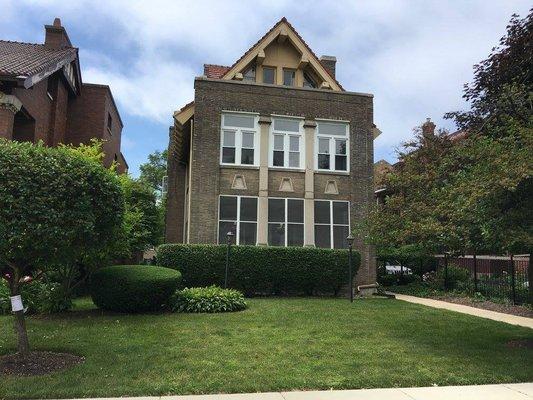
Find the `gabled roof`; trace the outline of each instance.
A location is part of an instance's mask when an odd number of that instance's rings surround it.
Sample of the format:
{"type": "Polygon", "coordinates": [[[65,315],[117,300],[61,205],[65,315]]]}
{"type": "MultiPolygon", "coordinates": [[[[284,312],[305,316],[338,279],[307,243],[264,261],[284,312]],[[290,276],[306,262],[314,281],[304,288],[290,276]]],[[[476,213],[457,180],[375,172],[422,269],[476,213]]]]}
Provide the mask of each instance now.
{"type": "Polygon", "coordinates": [[[41,79],[27,79],[41,74],[43,78],[56,71],[77,58],[78,48],[70,47],[55,50],[45,48],[44,44],[37,44],[18,42],[0,40],[0,78],[21,79],[25,80],[24,87],[30,87],[41,79]]]}
{"type": "Polygon", "coordinates": [[[285,17],[284,17],[279,21],[261,38],[245,53],[236,61],[224,75],[222,79],[231,79],[238,69],[245,66],[240,64],[246,64],[252,59],[269,44],[281,33],[290,35],[292,33],[294,39],[293,44],[301,51],[308,54],[311,65],[323,76],[332,82],[334,87],[336,86],[338,90],[344,91],[341,85],[321,63],[316,55],[285,17]]]}

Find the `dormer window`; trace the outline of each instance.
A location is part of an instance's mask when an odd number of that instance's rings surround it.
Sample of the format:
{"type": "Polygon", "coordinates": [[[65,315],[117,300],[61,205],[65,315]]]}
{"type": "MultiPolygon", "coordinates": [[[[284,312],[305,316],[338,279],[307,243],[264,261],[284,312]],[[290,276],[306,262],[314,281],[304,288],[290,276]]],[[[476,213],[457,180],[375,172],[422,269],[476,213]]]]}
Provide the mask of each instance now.
{"type": "Polygon", "coordinates": [[[275,84],[275,68],[271,67],[263,67],[263,83],[270,84],[275,84]]]}
{"type": "Polygon", "coordinates": [[[306,72],[304,72],[303,75],[304,80],[303,83],[303,87],[310,88],[316,88],[317,86],[317,85],[311,76],[306,72]]]}
{"type": "Polygon", "coordinates": [[[243,79],[244,81],[248,81],[255,82],[256,80],[256,70],[255,66],[253,66],[244,71],[243,74],[243,79]]]}
{"type": "Polygon", "coordinates": [[[295,70],[291,69],[284,68],[283,71],[283,82],[284,86],[294,86],[295,84],[295,70]]]}

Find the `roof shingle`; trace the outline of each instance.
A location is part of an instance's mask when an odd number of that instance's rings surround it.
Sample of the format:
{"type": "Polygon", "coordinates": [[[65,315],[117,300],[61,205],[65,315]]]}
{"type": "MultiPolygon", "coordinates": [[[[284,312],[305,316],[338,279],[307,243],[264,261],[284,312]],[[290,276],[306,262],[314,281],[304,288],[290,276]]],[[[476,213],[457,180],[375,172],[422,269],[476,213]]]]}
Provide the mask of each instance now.
{"type": "Polygon", "coordinates": [[[208,78],[220,79],[221,78],[231,69],[231,67],[212,64],[204,64],[204,75],[208,78]]]}
{"type": "Polygon", "coordinates": [[[72,47],[56,50],[46,49],[43,44],[37,44],[18,42],[0,40],[0,76],[10,76],[14,77],[21,76],[25,77],[34,75],[55,65],[66,57],[77,53],[77,49],[72,47]]]}

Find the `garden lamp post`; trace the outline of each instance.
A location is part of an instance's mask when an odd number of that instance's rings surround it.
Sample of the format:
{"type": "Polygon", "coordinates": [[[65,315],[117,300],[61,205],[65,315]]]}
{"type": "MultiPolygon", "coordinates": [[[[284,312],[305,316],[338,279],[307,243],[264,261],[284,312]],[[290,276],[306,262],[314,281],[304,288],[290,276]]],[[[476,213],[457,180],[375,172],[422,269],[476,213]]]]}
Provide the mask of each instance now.
{"type": "Polygon", "coordinates": [[[353,243],[355,238],[353,237],[351,233],[350,234],[346,239],[348,244],[349,250],[349,258],[348,262],[349,266],[349,284],[350,302],[353,302],[353,280],[352,259],[352,251],[353,243]]]}
{"type": "Polygon", "coordinates": [[[227,286],[228,278],[229,264],[230,248],[232,243],[232,239],[234,235],[233,232],[229,231],[228,233],[227,231],[227,244],[226,263],[225,274],[224,287],[226,290],[227,286]]]}

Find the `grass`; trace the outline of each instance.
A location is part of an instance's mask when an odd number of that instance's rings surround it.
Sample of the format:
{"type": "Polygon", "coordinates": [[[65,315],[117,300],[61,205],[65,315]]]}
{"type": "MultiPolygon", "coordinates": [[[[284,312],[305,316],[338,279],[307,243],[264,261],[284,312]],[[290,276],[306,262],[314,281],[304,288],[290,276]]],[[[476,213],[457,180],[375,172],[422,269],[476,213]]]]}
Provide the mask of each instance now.
{"type": "MultiPolygon", "coordinates": [[[[509,340],[533,339],[533,330],[394,300],[377,299],[357,300],[352,304],[342,299],[273,298],[249,300],[249,309],[243,312],[223,314],[158,314],[130,315],[102,313],[87,299],[77,300],[75,311],[53,316],[28,318],[31,344],[35,350],[63,351],[85,356],[86,362],[66,371],[39,377],[0,377],[0,398],[24,398],[99,397],[203,393],[417,386],[533,381],[533,349],[508,347],[509,340]]],[[[0,354],[12,353],[15,347],[11,316],[2,316],[0,320],[0,354]]]]}

